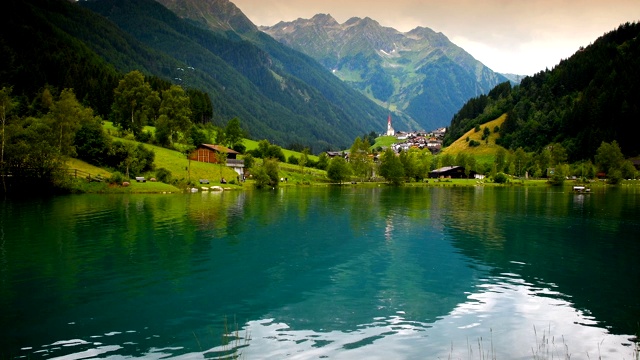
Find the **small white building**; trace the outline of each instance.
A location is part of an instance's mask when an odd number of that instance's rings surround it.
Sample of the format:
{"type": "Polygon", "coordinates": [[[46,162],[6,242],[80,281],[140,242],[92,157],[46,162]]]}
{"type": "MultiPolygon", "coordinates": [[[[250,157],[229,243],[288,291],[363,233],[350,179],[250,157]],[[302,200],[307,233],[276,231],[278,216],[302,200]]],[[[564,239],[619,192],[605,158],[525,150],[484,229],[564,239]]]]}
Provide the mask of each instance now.
{"type": "Polygon", "coordinates": [[[388,118],[388,122],[386,135],[389,136],[395,136],[395,131],[392,126],[391,115],[389,114],[388,118]]]}

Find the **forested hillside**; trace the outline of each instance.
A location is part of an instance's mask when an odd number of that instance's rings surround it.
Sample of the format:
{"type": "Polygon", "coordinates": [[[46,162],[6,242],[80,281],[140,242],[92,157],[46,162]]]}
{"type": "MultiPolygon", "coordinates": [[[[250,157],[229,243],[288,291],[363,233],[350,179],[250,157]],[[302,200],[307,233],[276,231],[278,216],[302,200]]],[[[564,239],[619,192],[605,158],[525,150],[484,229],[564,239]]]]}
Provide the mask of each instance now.
{"type": "Polygon", "coordinates": [[[508,82],[498,85],[487,95],[474,98],[467,102],[453,118],[444,144],[450,144],[467,131],[482,123],[496,118],[506,112],[508,116],[500,130],[501,138],[498,143],[511,150],[522,147],[526,151],[539,151],[553,143],[559,143],[566,149],[569,161],[592,159],[601,143],[616,140],[625,156],[636,156],[640,154],[640,80],[640,23],[627,23],[599,38],[591,45],[580,50],[568,59],[561,61],[553,70],[545,70],[523,80],[519,86],[512,87],[508,82]]]}
{"type": "Polygon", "coordinates": [[[314,152],[347,146],[356,135],[382,128],[387,112],[340,82],[310,59],[300,54],[289,61],[286,66],[308,77],[303,79],[286,70],[283,61],[277,60],[264,50],[241,38],[235,32],[215,33],[181,19],[158,3],[151,1],[114,1],[82,2],[88,9],[76,3],[59,0],[11,0],[4,4],[8,13],[0,27],[0,45],[4,54],[0,60],[0,85],[13,87],[13,96],[19,99],[32,99],[46,85],[57,89],[72,88],[78,98],[104,118],[108,118],[113,100],[113,91],[124,74],[137,69],[150,78],[155,77],[181,85],[186,89],[201,89],[208,94],[213,106],[213,123],[223,127],[231,118],[239,118],[250,136],[257,139],[266,139],[286,147],[294,144],[310,147],[314,152]],[[93,11],[102,11],[107,19],[93,11]]]}
{"type": "Polygon", "coordinates": [[[156,2],[149,0],[134,1],[128,0],[106,0],[102,1],[84,1],[83,5],[105,16],[138,40],[159,52],[165,53],[189,65],[179,80],[186,86],[190,86],[190,68],[200,70],[215,80],[217,88],[204,88],[213,92],[214,116],[221,116],[221,121],[236,116],[240,118],[253,138],[266,138],[285,146],[295,143],[310,146],[315,151],[347,145],[358,134],[380,127],[385,116],[385,111],[341,82],[309,58],[289,49],[275,49],[269,52],[249,41],[243,39],[234,31],[216,32],[193,25],[192,21],[183,20],[156,2]],[[217,96],[223,92],[227,97],[217,96]]]}

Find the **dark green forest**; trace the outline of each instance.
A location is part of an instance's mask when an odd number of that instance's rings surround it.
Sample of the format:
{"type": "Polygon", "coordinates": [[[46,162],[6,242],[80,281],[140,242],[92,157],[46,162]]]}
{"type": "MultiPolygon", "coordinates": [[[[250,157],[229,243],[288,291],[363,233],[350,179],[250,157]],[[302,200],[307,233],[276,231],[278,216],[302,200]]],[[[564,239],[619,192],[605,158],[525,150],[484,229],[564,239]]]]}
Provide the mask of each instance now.
{"type": "Polygon", "coordinates": [[[499,84],[489,94],[470,99],[453,118],[445,140],[445,145],[452,143],[468,130],[506,113],[508,116],[500,130],[499,144],[511,150],[522,148],[528,152],[539,152],[550,144],[561,144],[566,150],[570,162],[593,158],[599,146],[604,142],[616,141],[626,156],[640,155],[640,80],[640,23],[627,23],[597,39],[593,44],[581,49],[568,59],[563,60],[551,70],[547,69],[525,79],[518,85],[513,87],[508,83],[499,84]]]}

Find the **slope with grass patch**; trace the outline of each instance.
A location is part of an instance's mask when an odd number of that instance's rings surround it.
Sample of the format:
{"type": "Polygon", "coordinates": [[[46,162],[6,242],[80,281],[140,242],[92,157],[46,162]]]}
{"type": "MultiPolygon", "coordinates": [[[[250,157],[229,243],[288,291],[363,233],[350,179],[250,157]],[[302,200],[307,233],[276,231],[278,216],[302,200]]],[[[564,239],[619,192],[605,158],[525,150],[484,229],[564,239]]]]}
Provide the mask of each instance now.
{"type": "Polygon", "coordinates": [[[504,114],[497,119],[487,122],[480,126],[480,131],[470,130],[447,147],[442,150],[442,154],[448,154],[454,156],[463,153],[476,157],[476,160],[480,162],[488,162],[492,163],[498,150],[504,148],[496,144],[496,141],[500,136],[499,132],[494,132],[495,127],[501,127],[506,118],[506,114],[504,114]],[[484,140],[482,140],[485,127],[488,128],[490,132],[489,136],[484,140]],[[479,146],[471,146],[471,141],[476,141],[479,146]]]}

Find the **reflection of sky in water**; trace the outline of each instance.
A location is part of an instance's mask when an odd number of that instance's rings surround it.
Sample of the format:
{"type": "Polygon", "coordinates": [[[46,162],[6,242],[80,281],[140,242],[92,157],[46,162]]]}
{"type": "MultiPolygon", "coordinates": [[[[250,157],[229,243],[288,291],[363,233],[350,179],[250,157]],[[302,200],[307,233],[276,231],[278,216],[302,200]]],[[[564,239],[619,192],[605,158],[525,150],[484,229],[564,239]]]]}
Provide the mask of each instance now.
{"type": "MultiPolygon", "coordinates": [[[[553,284],[543,287],[526,283],[515,274],[504,273],[499,277],[484,279],[474,292],[468,294],[467,301],[458,305],[448,314],[431,323],[411,321],[402,310],[391,316],[373,318],[368,322],[348,331],[340,330],[325,331],[296,330],[274,318],[250,321],[236,333],[230,335],[231,343],[227,345],[184,354],[181,347],[153,348],[141,357],[149,359],[175,358],[180,359],[229,358],[237,354],[244,359],[316,359],[320,358],[341,359],[414,359],[418,358],[441,359],[481,359],[485,358],[510,359],[557,359],[569,357],[573,359],[634,359],[634,350],[628,336],[611,335],[604,329],[596,327],[596,322],[587,314],[574,308],[566,295],[556,292],[553,284]]],[[[110,336],[102,336],[93,344],[96,348],[81,351],[58,359],[79,359],[97,356],[102,358],[121,359],[120,355],[110,356],[109,352],[117,352],[122,346],[104,344],[110,336]]],[[[56,345],[61,346],[87,345],[85,341],[78,340],[56,345]]]]}
{"type": "Polygon", "coordinates": [[[612,359],[633,358],[633,347],[627,336],[611,335],[604,329],[593,326],[595,322],[591,317],[572,307],[570,302],[551,288],[538,288],[524,282],[512,274],[504,274],[503,278],[492,279],[477,287],[478,291],[468,295],[468,301],[458,305],[452,312],[431,324],[415,322],[404,318],[402,312],[390,317],[371,319],[371,323],[361,325],[351,331],[339,331],[323,332],[290,329],[288,325],[271,319],[249,322],[245,329],[250,335],[249,345],[239,350],[247,358],[346,358],[388,359],[393,358],[460,358],[491,358],[491,354],[503,359],[531,358],[534,353],[544,358],[565,358],[567,354],[573,359],[586,359],[593,358],[612,359]]]}

